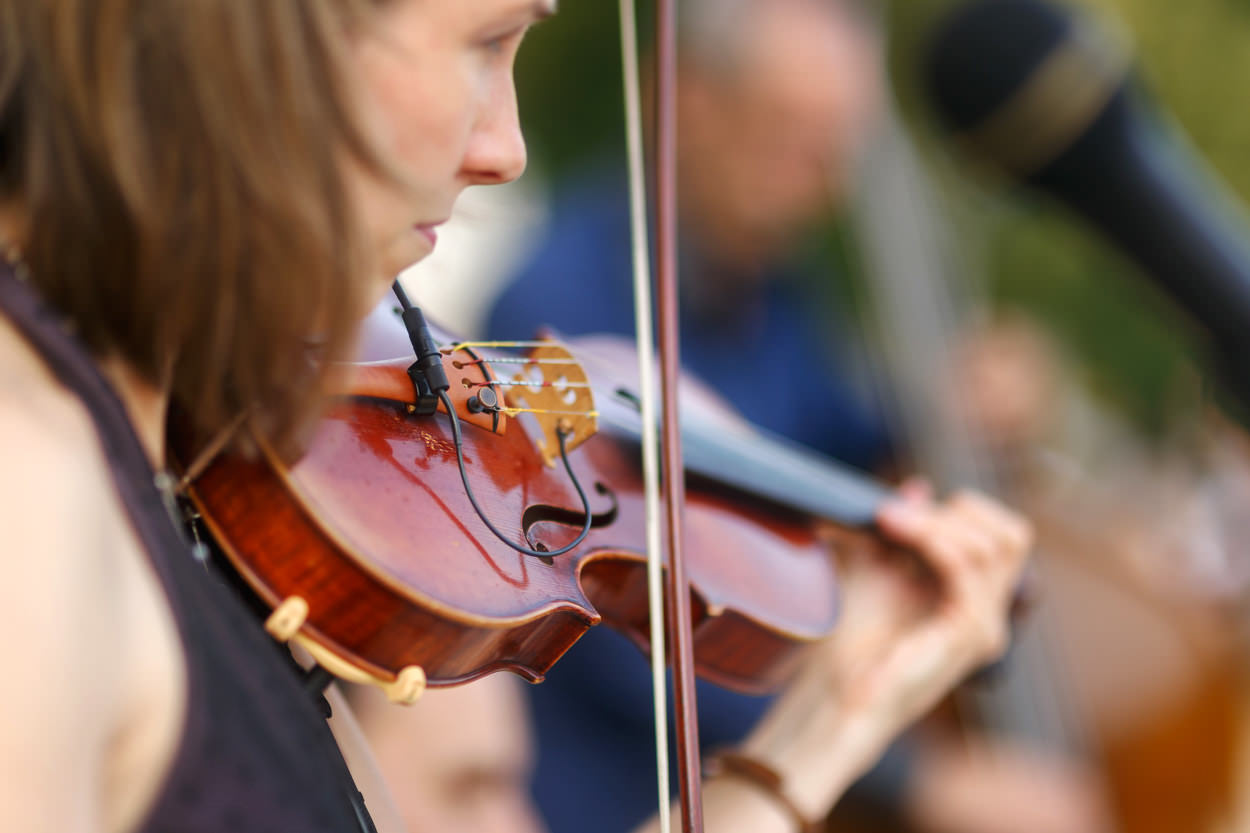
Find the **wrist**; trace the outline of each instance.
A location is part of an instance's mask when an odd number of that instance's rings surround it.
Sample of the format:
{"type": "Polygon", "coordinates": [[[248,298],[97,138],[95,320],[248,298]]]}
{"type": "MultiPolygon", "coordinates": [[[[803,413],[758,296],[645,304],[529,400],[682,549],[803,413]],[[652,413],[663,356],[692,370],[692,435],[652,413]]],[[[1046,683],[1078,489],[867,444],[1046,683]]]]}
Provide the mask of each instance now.
{"type": "Polygon", "coordinates": [[[824,813],[814,816],[801,809],[789,796],[785,777],[771,766],[749,755],[731,749],[716,752],[706,757],[703,766],[703,774],[706,779],[726,778],[743,784],[772,803],[774,812],[780,810],[788,825],[799,833],[824,833],[824,813]]]}
{"type": "Polygon", "coordinates": [[[774,795],[756,785],[735,777],[721,775],[705,779],[703,789],[705,829],[709,831],[748,830],[758,833],[770,833],[774,831],[792,833],[796,830],[794,817],[774,795]]]}
{"type": "Polygon", "coordinates": [[[838,708],[829,697],[825,702],[802,714],[802,720],[788,721],[786,715],[769,715],[742,745],[742,754],[762,763],[778,775],[785,795],[803,819],[823,819],[850,785],[872,766],[889,740],[880,722],[868,713],[850,713],[838,708]]]}

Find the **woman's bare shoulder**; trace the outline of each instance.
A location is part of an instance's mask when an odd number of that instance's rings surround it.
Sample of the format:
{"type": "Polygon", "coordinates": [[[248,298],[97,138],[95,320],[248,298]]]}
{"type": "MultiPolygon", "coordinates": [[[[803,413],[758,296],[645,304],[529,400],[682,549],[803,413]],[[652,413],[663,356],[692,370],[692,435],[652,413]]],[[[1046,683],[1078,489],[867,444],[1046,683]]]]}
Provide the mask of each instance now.
{"type": "Polygon", "coordinates": [[[113,551],[112,526],[108,521],[111,496],[105,463],[89,415],[79,401],[58,383],[38,361],[32,361],[25,345],[6,344],[5,331],[0,327],[0,461],[0,540],[11,564],[22,573],[20,586],[0,581],[0,604],[20,595],[26,598],[56,596],[76,606],[90,606],[91,589],[79,587],[92,571],[104,569],[113,551]]]}
{"type": "Polygon", "coordinates": [[[0,512],[13,515],[18,509],[31,514],[32,519],[88,511],[93,497],[104,498],[95,488],[101,485],[104,462],[91,421],[85,409],[73,395],[57,383],[45,368],[7,350],[0,335],[0,442],[0,458],[6,462],[0,472],[0,512]]]}
{"type": "Polygon", "coordinates": [[[0,461],[0,540],[10,561],[21,571],[23,588],[0,583],[0,601],[4,596],[55,593],[81,606],[90,591],[78,588],[78,577],[96,568],[113,550],[107,518],[111,496],[106,466],[90,417],[77,398],[57,382],[31,349],[0,321],[0,461]],[[87,557],[87,550],[97,554],[94,558],[87,557]]]}
{"type": "Polygon", "coordinates": [[[75,433],[66,440],[91,441],[91,427],[85,410],[74,396],[60,384],[32,346],[22,338],[12,324],[0,316],[0,418],[15,428],[25,429],[22,434],[0,438],[20,445],[25,438],[34,441],[45,437],[39,428],[45,424],[54,438],[67,430],[75,433]]]}
{"type": "Polygon", "coordinates": [[[100,808],[88,800],[122,715],[122,667],[126,666],[123,597],[114,591],[125,575],[125,525],[116,519],[107,467],[86,409],[19,345],[7,343],[0,326],[0,518],[0,543],[9,571],[0,586],[0,609],[12,629],[0,645],[0,662],[14,682],[0,690],[0,711],[15,717],[0,727],[0,747],[21,750],[26,765],[0,786],[1,828],[52,830],[50,818],[26,818],[19,809],[29,802],[63,822],[93,818],[98,825],[100,808]],[[63,805],[53,797],[74,796],[63,805]]]}

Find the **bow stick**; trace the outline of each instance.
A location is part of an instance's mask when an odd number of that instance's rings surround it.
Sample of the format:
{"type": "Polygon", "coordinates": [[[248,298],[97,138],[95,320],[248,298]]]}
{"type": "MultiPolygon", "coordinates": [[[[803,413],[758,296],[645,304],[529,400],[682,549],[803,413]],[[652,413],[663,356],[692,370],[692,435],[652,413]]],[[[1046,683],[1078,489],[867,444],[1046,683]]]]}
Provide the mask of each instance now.
{"type": "Polygon", "coordinates": [[[663,833],[670,831],[668,776],[664,632],[669,633],[673,657],[679,784],[683,829],[688,833],[702,833],[703,828],[690,595],[682,548],[682,508],[684,504],[684,471],[680,440],[677,385],[680,364],[676,275],[676,107],[675,103],[676,27],[674,0],[656,0],[656,205],[662,410],[664,502],[666,506],[668,565],[666,595],[667,628],[661,628],[660,503],[657,479],[658,457],[654,398],[649,257],[646,222],[635,0],[620,0],[633,240],[635,305],[640,381],[644,483],[647,499],[648,580],[651,603],[651,653],[655,706],[660,825],[663,833]]]}

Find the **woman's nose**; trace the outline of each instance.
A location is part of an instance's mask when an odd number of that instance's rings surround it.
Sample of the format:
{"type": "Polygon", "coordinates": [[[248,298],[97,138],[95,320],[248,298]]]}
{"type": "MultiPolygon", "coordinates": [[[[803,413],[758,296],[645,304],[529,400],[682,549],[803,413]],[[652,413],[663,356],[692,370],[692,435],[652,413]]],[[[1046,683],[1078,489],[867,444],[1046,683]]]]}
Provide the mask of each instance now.
{"type": "Polygon", "coordinates": [[[519,120],[515,90],[510,78],[507,84],[501,85],[492,96],[469,141],[463,166],[464,175],[473,184],[502,184],[516,179],[524,172],[527,162],[527,151],[519,120]]]}

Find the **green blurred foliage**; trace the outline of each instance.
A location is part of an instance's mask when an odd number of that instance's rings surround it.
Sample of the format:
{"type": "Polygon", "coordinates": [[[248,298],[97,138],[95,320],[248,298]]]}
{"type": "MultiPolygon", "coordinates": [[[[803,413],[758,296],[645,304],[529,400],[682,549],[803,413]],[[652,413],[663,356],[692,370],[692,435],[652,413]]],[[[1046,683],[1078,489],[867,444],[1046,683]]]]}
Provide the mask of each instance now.
{"type": "MultiPolygon", "coordinates": [[[[969,245],[978,249],[992,303],[1029,311],[1047,324],[1068,348],[1099,395],[1154,436],[1165,436],[1198,408],[1194,368],[1201,350],[1187,323],[1138,279],[1135,269],[1048,203],[991,184],[979,185],[968,168],[952,164],[933,135],[916,91],[916,61],[935,18],[960,0],[898,0],[888,8],[889,61],[897,98],[938,172],[969,245]]],[[[1176,119],[1214,169],[1244,200],[1250,197],[1250,109],[1241,100],[1250,81],[1250,0],[1088,0],[1083,7],[1120,30],[1134,51],[1145,86],[1176,119]]],[[[623,124],[617,3],[612,0],[563,0],[559,15],[533,31],[518,64],[518,85],[534,166],[546,175],[559,176],[594,157],[621,153],[623,124]]],[[[650,2],[641,9],[645,39],[651,17],[650,2]]]]}
{"type": "MultiPolygon", "coordinates": [[[[617,152],[623,160],[624,128],[619,16],[617,0],[563,0],[558,14],[532,30],[518,59],[516,75],[521,111],[532,163],[542,174],[557,177],[593,157],[617,152]]],[[[648,26],[651,18],[646,8],[640,10],[640,29],[648,26]]]]}

